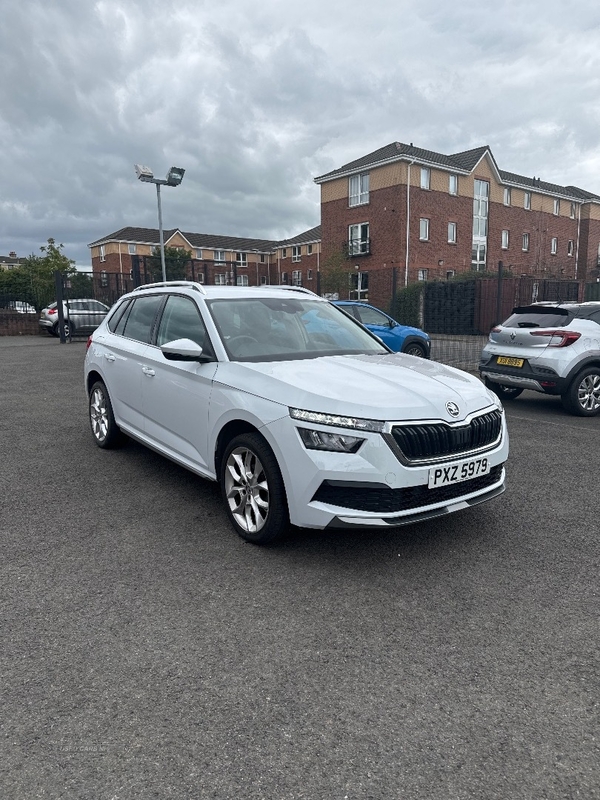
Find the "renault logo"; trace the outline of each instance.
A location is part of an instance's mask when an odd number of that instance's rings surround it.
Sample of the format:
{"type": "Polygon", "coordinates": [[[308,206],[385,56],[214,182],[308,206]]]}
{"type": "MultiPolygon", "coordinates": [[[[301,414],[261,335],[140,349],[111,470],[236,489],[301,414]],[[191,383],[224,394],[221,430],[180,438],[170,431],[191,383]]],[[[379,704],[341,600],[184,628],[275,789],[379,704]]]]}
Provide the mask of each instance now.
{"type": "Polygon", "coordinates": [[[450,416],[454,417],[458,416],[460,412],[459,408],[457,404],[453,402],[447,402],[446,405],[446,409],[450,416]]]}
{"type": "Polygon", "coordinates": [[[516,338],[516,335],[513,331],[512,333],[511,331],[510,338],[513,343],[516,338]]]}

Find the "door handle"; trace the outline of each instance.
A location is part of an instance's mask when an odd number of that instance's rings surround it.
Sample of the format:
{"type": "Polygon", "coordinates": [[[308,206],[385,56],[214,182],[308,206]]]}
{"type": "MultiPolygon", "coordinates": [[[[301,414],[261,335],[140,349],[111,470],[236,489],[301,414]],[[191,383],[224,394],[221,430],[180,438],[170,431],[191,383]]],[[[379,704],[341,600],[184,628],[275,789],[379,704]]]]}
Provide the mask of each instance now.
{"type": "Polygon", "coordinates": [[[142,372],[147,376],[151,377],[155,376],[155,371],[152,369],[146,366],[142,366],[142,372]]]}
{"type": "Polygon", "coordinates": [[[105,356],[106,360],[110,362],[114,362],[116,360],[116,356],[110,353],[106,353],[105,356]]]}

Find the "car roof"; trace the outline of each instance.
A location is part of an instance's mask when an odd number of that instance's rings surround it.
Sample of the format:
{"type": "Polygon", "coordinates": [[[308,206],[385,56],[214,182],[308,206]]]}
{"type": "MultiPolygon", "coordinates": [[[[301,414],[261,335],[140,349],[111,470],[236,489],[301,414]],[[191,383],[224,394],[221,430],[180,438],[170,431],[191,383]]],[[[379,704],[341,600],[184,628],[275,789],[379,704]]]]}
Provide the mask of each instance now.
{"type": "Polygon", "coordinates": [[[128,296],[138,296],[146,291],[160,290],[171,293],[179,293],[183,292],[195,296],[201,295],[206,299],[225,299],[280,298],[285,295],[292,296],[301,296],[307,299],[328,303],[326,299],[320,297],[311,291],[302,287],[268,286],[253,287],[227,286],[206,286],[202,284],[189,281],[169,281],[143,285],[133,290],[128,296]]]}

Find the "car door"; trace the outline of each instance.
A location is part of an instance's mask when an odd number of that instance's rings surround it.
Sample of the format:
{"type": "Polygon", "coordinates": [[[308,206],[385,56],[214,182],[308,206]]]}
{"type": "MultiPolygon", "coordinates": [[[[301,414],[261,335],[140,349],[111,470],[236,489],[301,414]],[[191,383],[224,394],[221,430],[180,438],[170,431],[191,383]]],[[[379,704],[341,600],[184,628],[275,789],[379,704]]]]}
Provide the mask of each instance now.
{"type": "Polygon", "coordinates": [[[134,432],[144,433],[144,416],[142,410],[142,381],[146,367],[144,357],[153,335],[157,315],[165,297],[160,294],[138,296],[129,306],[120,319],[114,331],[103,334],[94,339],[94,343],[103,353],[103,372],[117,421],[122,423],[134,432]]]}
{"type": "Polygon", "coordinates": [[[392,350],[398,350],[398,344],[397,337],[394,336],[390,323],[390,319],[382,312],[372,307],[361,305],[354,307],[357,318],[373,333],[381,339],[392,350]]]}
{"type": "Polygon", "coordinates": [[[217,368],[216,360],[208,363],[167,360],[160,349],[160,345],[183,338],[189,339],[201,345],[205,353],[212,356],[213,352],[198,306],[191,298],[173,294],[168,296],[157,329],[155,345],[148,347],[144,355],[144,373],[142,383],[143,408],[146,435],[175,458],[202,472],[213,474],[214,467],[208,453],[208,414],[213,381],[217,368]]]}

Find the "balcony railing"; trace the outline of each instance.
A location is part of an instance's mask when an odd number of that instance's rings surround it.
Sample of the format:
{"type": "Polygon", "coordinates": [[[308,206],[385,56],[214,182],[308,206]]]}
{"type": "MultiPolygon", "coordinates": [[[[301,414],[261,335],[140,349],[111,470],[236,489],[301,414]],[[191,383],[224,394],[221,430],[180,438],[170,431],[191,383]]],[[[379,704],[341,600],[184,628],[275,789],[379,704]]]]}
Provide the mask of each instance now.
{"type": "Polygon", "coordinates": [[[352,257],[370,255],[371,249],[371,239],[351,239],[346,242],[344,242],[343,247],[346,253],[347,257],[352,257]]]}

